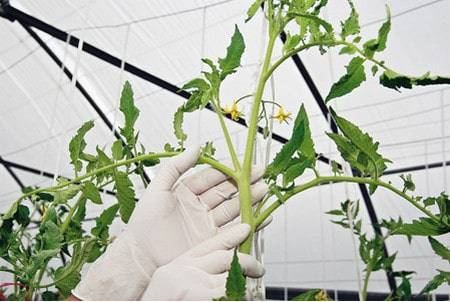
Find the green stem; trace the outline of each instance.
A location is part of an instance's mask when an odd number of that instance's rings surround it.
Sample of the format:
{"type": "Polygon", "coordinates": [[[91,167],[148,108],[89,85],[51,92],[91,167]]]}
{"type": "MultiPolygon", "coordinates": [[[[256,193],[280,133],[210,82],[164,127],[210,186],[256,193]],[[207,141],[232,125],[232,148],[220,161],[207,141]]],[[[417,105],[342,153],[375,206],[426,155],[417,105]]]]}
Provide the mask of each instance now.
{"type": "Polygon", "coordinates": [[[367,299],[367,295],[368,285],[371,273],[372,273],[372,267],[370,263],[367,266],[363,286],[361,293],[361,297],[362,301],[366,301],[367,299]]]}
{"type": "Polygon", "coordinates": [[[252,211],[252,207],[250,185],[250,178],[251,174],[252,160],[257,129],[259,110],[265,86],[266,81],[269,77],[266,77],[267,70],[269,69],[273,50],[276,38],[276,35],[270,34],[265,56],[254,98],[249,125],[242,171],[240,173],[238,182],[240,203],[241,222],[249,224],[251,228],[251,231],[249,236],[241,245],[239,249],[241,252],[249,254],[251,251],[253,234],[255,229],[254,218],[252,211]]]}
{"type": "Polygon", "coordinates": [[[434,221],[439,223],[440,222],[438,218],[424,207],[422,206],[412,197],[388,183],[384,182],[380,180],[376,180],[368,178],[359,177],[343,176],[321,176],[323,177],[318,177],[304,184],[295,187],[284,195],[283,201],[278,200],[273,203],[260,215],[256,221],[256,226],[260,225],[267,217],[286,201],[293,196],[299,193],[324,183],[334,183],[347,182],[365,184],[372,184],[378,186],[383,187],[395,193],[405,199],[425,214],[434,221]]]}
{"type": "MultiPolygon", "coordinates": [[[[181,152],[164,152],[160,153],[155,153],[142,155],[129,159],[115,162],[115,163],[108,165],[80,176],[73,179],[71,181],[65,182],[55,186],[47,188],[41,188],[22,195],[19,199],[15,201],[8,211],[2,218],[3,219],[8,219],[12,217],[15,213],[19,204],[26,198],[41,192],[46,192],[63,188],[73,184],[79,183],[83,180],[90,177],[117,167],[141,161],[162,158],[171,157],[179,154],[181,152]]],[[[234,179],[238,179],[236,173],[230,168],[209,157],[200,156],[198,162],[200,164],[207,164],[228,175],[234,179]]],[[[1,220],[0,221],[1,226],[1,220]]]]}
{"type": "Polygon", "coordinates": [[[241,168],[237,154],[235,149],[230,135],[224,119],[222,111],[219,105],[218,106],[219,101],[212,101],[213,107],[219,119],[220,125],[222,129],[226,142],[235,170],[239,171],[241,168]]]}

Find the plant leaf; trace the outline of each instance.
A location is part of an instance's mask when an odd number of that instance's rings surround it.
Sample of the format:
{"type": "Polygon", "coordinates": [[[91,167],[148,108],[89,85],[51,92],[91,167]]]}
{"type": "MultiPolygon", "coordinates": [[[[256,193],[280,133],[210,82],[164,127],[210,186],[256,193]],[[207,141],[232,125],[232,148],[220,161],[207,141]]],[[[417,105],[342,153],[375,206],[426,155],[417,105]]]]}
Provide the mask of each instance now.
{"type": "Polygon", "coordinates": [[[350,0],[348,1],[349,3],[351,8],[351,12],[349,17],[343,22],[341,22],[341,28],[342,28],[341,32],[341,36],[344,41],[346,37],[360,33],[359,16],[354,6],[353,2],[350,0]]]}
{"type": "Polygon", "coordinates": [[[187,135],[184,132],[182,127],[184,119],[184,115],[183,108],[180,107],[176,112],[174,115],[173,125],[174,129],[174,133],[180,144],[186,140],[187,139],[187,135]]]}
{"type": "Polygon", "coordinates": [[[363,46],[365,54],[370,58],[372,58],[375,52],[380,52],[384,50],[385,50],[389,32],[390,32],[391,26],[391,15],[390,10],[388,6],[386,6],[386,8],[387,20],[383,23],[378,32],[378,36],[377,39],[373,39],[366,42],[363,46]]]}
{"type": "Polygon", "coordinates": [[[266,0],[257,0],[255,1],[254,1],[247,11],[247,17],[245,21],[246,22],[248,22],[257,12],[261,7],[263,3],[266,0]]]}
{"type": "Polygon", "coordinates": [[[124,156],[124,149],[121,140],[116,140],[113,144],[111,148],[112,154],[113,159],[116,160],[121,160],[124,156]]]}
{"type": "Polygon", "coordinates": [[[226,285],[226,296],[227,300],[232,301],[241,301],[245,300],[246,290],[246,280],[243,273],[237,254],[237,249],[235,249],[229,273],[227,278],[226,285]]]}
{"type": "Polygon", "coordinates": [[[84,150],[86,146],[86,141],[85,143],[84,137],[88,131],[94,127],[94,121],[89,121],[85,123],[77,130],[77,134],[72,138],[69,144],[69,152],[71,160],[71,164],[73,165],[76,172],[80,172],[82,169],[82,162],[80,161],[80,157],[84,150]]]}
{"type": "Polygon", "coordinates": [[[133,92],[130,82],[126,81],[123,88],[120,100],[120,105],[119,110],[123,113],[125,120],[124,127],[120,129],[121,134],[125,137],[128,145],[134,146],[136,142],[135,141],[134,126],[137,119],[139,115],[139,110],[134,103],[133,92]]]}
{"type": "Polygon", "coordinates": [[[245,44],[244,39],[236,24],[235,26],[235,30],[231,40],[231,42],[227,49],[226,58],[219,58],[218,62],[221,69],[221,73],[220,76],[222,80],[228,75],[235,72],[235,69],[240,66],[241,57],[245,49],[245,44]]]}
{"type": "Polygon", "coordinates": [[[430,241],[431,246],[435,253],[445,260],[449,261],[450,263],[450,250],[445,246],[441,243],[435,239],[431,237],[428,237],[429,243],[430,241]]]}
{"type": "Polygon", "coordinates": [[[328,102],[333,99],[339,97],[343,96],[351,92],[356,88],[360,86],[360,84],[366,80],[366,77],[363,62],[364,64],[364,59],[360,57],[356,57],[351,60],[349,64],[346,68],[348,72],[342,77],[337,82],[333,84],[327,96],[325,101],[328,102]]]}
{"type": "Polygon", "coordinates": [[[420,294],[430,293],[432,291],[436,289],[440,286],[445,283],[446,281],[449,286],[450,284],[450,272],[443,271],[439,271],[439,272],[440,273],[433,277],[433,279],[428,282],[425,287],[421,290],[420,294]]]}
{"type": "Polygon", "coordinates": [[[429,85],[450,84],[450,77],[444,77],[440,76],[432,75],[428,72],[420,77],[413,77],[397,73],[391,70],[386,70],[380,77],[380,83],[384,86],[398,91],[400,87],[401,88],[411,89],[414,86],[425,86],[429,85]]]}
{"type": "Polygon", "coordinates": [[[96,225],[91,231],[92,235],[93,235],[103,240],[107,240],[109,236],[109,232],[108,234],[109,227],[112,223],[119,209],[119,204],[116,204],[104,210],[96,220],[96,225]]]}
{"type": "Polygon", "coordinates": [[[102,202],[99,190],[98,189],[92,182],[88,181],[84,183],[84,185],[82,191],[85,197],[93,202],[93,203],[98,204],[102,204],[102,202]]]}
{"type": "Polygon", "coordinates": [[[450,232],[450,226],[443,226],[442,224],[438,224],[429,218],[420,217],[422,218],[415,220],[413,220],[411,224],[405,223],[396,230],[394,234],[400,235],[421,236],[436,236],[444,234],[450,232]]]}
{"type": "Polygon", "coordinates": [[[319,289],[312,289],[310,290],[309,290],[292,298],[292,301],[317,301],[316,296],[323,290],[319,289]]]}
{"type": "Polygon", "coordinates": [[[135,194],[132,183],[127,174],[127,173],[120,171],[115,171],[115,183],[117,190],[117,197],[119,205],[119,211],[123,222],[127,223],[135,207],[135,194]]]}

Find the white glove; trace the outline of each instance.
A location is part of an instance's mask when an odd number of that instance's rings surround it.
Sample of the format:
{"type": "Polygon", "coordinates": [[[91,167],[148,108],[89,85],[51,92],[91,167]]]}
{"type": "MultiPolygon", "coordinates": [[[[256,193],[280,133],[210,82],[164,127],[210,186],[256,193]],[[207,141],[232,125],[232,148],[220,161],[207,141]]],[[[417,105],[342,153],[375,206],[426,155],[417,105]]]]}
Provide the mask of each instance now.
{"type": "MultiPolygon", "coordinates": [[[[245,224],[238,224],[227,230],[194,247],[168,264],[161,267],[156,270],[148,287],[143,295],[141,300],[210,300],[224,296],[227,273],[229,271],[233,253],[231,249],[239,245],[248,236],[250,229],[249,225],[245,224]]],[[[245,275],[249,277],[256,278],[262,277],[264,273],[264,268],[255,258],[249,255],[238,253],[239,262],[245,275]]]]}
{"type": "MultiPolygon", "coordinates": [[[[226,224],[239,215],[239,197],[230,198],[238,191],[235,185],[224,173],[212,168],[208,168],[188,177],[177,183],[182,174],[194,166],[200,153],[199,148],[192,148],[162,164],[160,171],[138,202],[126,228],[108,248],[106,252],[92,265],[77,287],[73,290],[73,295],[82,300],[135,300],[139,298],[147,286],[154,271],[159,267],[168,263],[194,246],[224,230],[226,224]]],[[[260,201],[267,192],[267,185],[262,181],[252,184],[253,203],[260,201]]],[[[254,169],[252,180],[254,182],[260,179],[264,172],[254,169]]]]}

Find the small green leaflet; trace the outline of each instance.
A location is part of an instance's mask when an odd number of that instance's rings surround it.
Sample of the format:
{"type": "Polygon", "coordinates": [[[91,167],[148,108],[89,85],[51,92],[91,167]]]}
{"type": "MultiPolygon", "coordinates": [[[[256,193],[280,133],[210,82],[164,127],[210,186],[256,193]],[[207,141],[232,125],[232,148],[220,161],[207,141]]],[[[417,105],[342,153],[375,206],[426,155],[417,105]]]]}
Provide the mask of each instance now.
{"type": "Polygon", "coordinates": [[[61,204],[66,203],[73,198],[78,194],[80,190],[80,186],[76,185],[72,185],[63,190],[57,191],[53,193],[52,193],[54,200],[53,202],[57,204],[61,204]]]}
{"type": "Polygon", "coordinates": [[[327,96],[325,101],[328,102],[333,99],[339,97],[346,95],[352,91],[356,88],[360,86],[360,84],[366,80],[366,77],[363,62],[364,64],[364,59],[360,57],[356,57],[351,60],[349,64],[346,68],[348,72],[342,77],[337,82],[333,84],[327,96]]]}
{"type": "Polygon", "coordinates": [[[450,77],[444,77],[433,75],[428,72],[420,77],[412,77],[397,73],[391,70],[385,70],[379,79],[380,83],[384,86],[399,91],[400,88],[410,89],[414,86],[423,86],[445,84],[450,84],[450,77]]]}
{"type": "Polygon", "coordinates": [[[130,82],[126,81],[123,88],[120,100],[120,105],[119,110],[124,114],[125,122],[124,127],[120,129],[121,134],[124,136],[128,144],[133,146],[135,143],[134,125],[139,115],[139,110],[134,103],[133,92],[130,82]]]}
{"type": "Polygon", "coordinates": [[[235,72],[235,69],[240,66],[241,57],[245,49],[244,39],[236,24],[235,26],[235,30],[231,40],[231,42],[227,49],[226,58],[219,58],[218,62],[221,69],[221,73],[220,76],[222,80],[228,75],[235,72]]]}
{"type": "Polygon", "coordinates": [[[24,227],[26,227],[30,222],[30,216],[29,218],[30,212],[27,206],[21,205],[19,205],[15,214],[14,213],[14,218],[18,223],[24,227]]]}
{"type": "Polygon", "coordinates": [[[44,223],[40,226],[40,235],[42,239],[42,243],[43,249],[48,250],[58,250],[60,247],[63,240],[63,236],[60,229],[53,221],[49,220],[44,223]]]}
{"type": "Polygon", "coordinates": [[[257,0],[253,2],[253,3],[249,8],[247,12],[247,17],[245,21],[246,22],[248,22],[256,13],[261,7],[263,3],[266,0],[257,0]]]}
{"type": "Polygon", "coordinates": [[[404,184],[403,192],[412,191],[416,190],[415,189],[415,185],[413,181],[412,182],[412,178],[411,174],[403,175],[404,174],[400,175],[400,178],[403,180],[404,184]]]}
{"type": "Polygon", "coordinates": [[[300,123],[295,125],[290,140],[286,143],[285,143],[281,149],[276,155],[272,163],[268,165],[266,169],[265,176],[266,178],[275,180],[279,174],[287,169],[292,157],[298,149],[304,140],[305,136],[305,122],[300,123]]]}
{"type": "Polygon", "coordinates": [[[431,237],[428,237],[429,243],[430,241],[431,246],[435,253],[445,260],[449,262],[450,262],[450,250],[445,246],[441,243],[435,239],[431,237]]]}
{"type": "Polygon", "coordinates": [[[295,48],[300,42],[301,40],[301,36],[297,34],[293,35],[291,35],[288,31],[286,35],[286,40],[283,45],[283,47],[282,49],[284,54],[288,53],[289,52],[295,48]]]}
{"type": "Polygon", "coordinates": [[[331,24],[324,20],[316,16],[316,15],[304,13],[295,13],[297,12],[291,13],[291,12],[286,15],[290,18],[295,17],[296,17],[300,19],[306,19],[312,23],[309,24],[310,28],[314,23],[318,28],[318,26],[322,26],[328,34],[332,34],[333,30],[333,28],[331,24]]]}
{"type": "Polygon", "coordinates": [[[59,280],[55,282],[56,289],[57,288],[64,297],[67,297],[76,286],[81,280],[81,276],[80,272],[75,271],[70,273],[67,273],[65,268],[64,267],[60,267],[55,271],[54,275],[54,279],[59,280]]]}
{"type": "Polygon", "coordinates": [[[363,46],[365,54],[370,58],[372,58],[375,52],[380,52],[384,50],[385,50],[389,32],[390,32],[391,26],[391,15],[390,10],[388,6],[386,6],[387,18],[387,20],[383,23],[378,32],[378,35],[377,39],[373,39],[366,42],[363,46]]]}
{"type": "Polygon", "coordinates": [[[92,182],[88,181],[84,183],[84,185],[82,191],[85,197],[93,202],[93,203],[98,204],[102,204],[102,202],[99,190],[97,188],[92,182]]]}
{"type": "Polygon", "coordinates": [[[115,177],[115,184],[117,191],[117,197],[120,208],[119,209],[120,214],[123,222],[127,223],[135,207],[135,194],[131,180],[129,178],[127,173],[121,171],[117,171],[114,173],[115,177]]]}
{"type": "Polygon", "coordinates": [[[187,136],[184,132],[182,126],[183,126],[184,116],[183,108],[181,106],[175,113],[174,115],[173,126],[175,136],[178,140],[181,145],[185,140],[186,140],[187,136]]]}
{"type": "Polygon", "coordinates": [[[219,300],[232,301],[244,301],[246,293],[246,280],[243,274],[242,268],[241,268],[237,254],[237,249],[235,249],[229,273],[226,282],[226,296],[219,300]]]}
{"type": "Polygon", "coordinates": [[[112,154],[113,159],[116,160],[121,160],[124,156],[122,141],[120,140],[116,140],[113,144],[111,148],[112,154]]]}
{"type": "Polygon", "coordinates": [[[432,280],[430,280],[422,290],[420,293],[421,294],[429,293],[437,288],[446,282],[449,286],[450,284],[450,272],[442,271],[438,270],[439,274],[435,276],[432,280]]]}
{"type": "Polygon", "coordinates": [[[79,160],[86,146],[86,141],[85,143],[84,137],[88,131],[94,127],[94,121],[89,121],[85,123],[77,130],[77,134],[72,138],[69,144],[69,151],[71,160],[71,164],[74,166],[75,172],[80,172],[82,169],[82,162],[79,160]]]}
{"type": "Polygon", "coordinates": [[[279,174],[283,174],[283,182],[286,184],[302,174],[306,168],[314,168],[316,159],[316,155],[309,125],[309,120],[303,103],[295,120],[292,134],[290,140],[284,144],[281,150],[277,154],[271,164],[266,168],[265,177],[269,179],[275,180],[279,174]]]}
{"type": "Polygon", "coordinates": [[[341,36],[344,41],[346,39],[345,38],[352,35],[359,34],[360,30],[359,20],[359,16],[355,9],[353,2],[351,0],[347,1],[349,2],[351,8],[351,12],[349,17],[343,22],[341,22],[341,29],[342,27],[341,36]]]}
{"type": "Polygon", "coordinates": [[[116,204],[112,206],[103,211],[100,216],[96,219],[96,225],[91,231],[92,235],[93,235],[100,238],[100,239],[104,240],[108,239],[109,234],[108,233],[109,226],[110,226],[114,219],[119,209],[119,204],[116,204]]]}

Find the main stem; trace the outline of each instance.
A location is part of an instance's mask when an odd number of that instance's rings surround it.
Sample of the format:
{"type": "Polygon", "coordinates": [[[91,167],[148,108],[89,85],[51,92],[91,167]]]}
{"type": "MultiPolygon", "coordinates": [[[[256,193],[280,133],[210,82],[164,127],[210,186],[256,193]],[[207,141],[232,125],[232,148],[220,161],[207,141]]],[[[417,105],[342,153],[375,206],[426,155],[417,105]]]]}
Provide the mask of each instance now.
{"type": "Polygon", "coordinates": [[[249,125],[242,171],[239,174],[238,183],[240,203],[241,222],[249,224],[251,228],[250,236],[241,244],[239,251],[241,252],[249,254],[251,251],[253,236],[256,226],[254,222],[254,217],[252,211],[252,206],[250,184],[251,171],[255,140],[256,138],[259,111],[265,85],[267,79],[266,74],[270,66],[271,58],[274,46],[276,35],[270,33],[264,61],[259,77],[258,84],[255,92],[249,125]]]}

